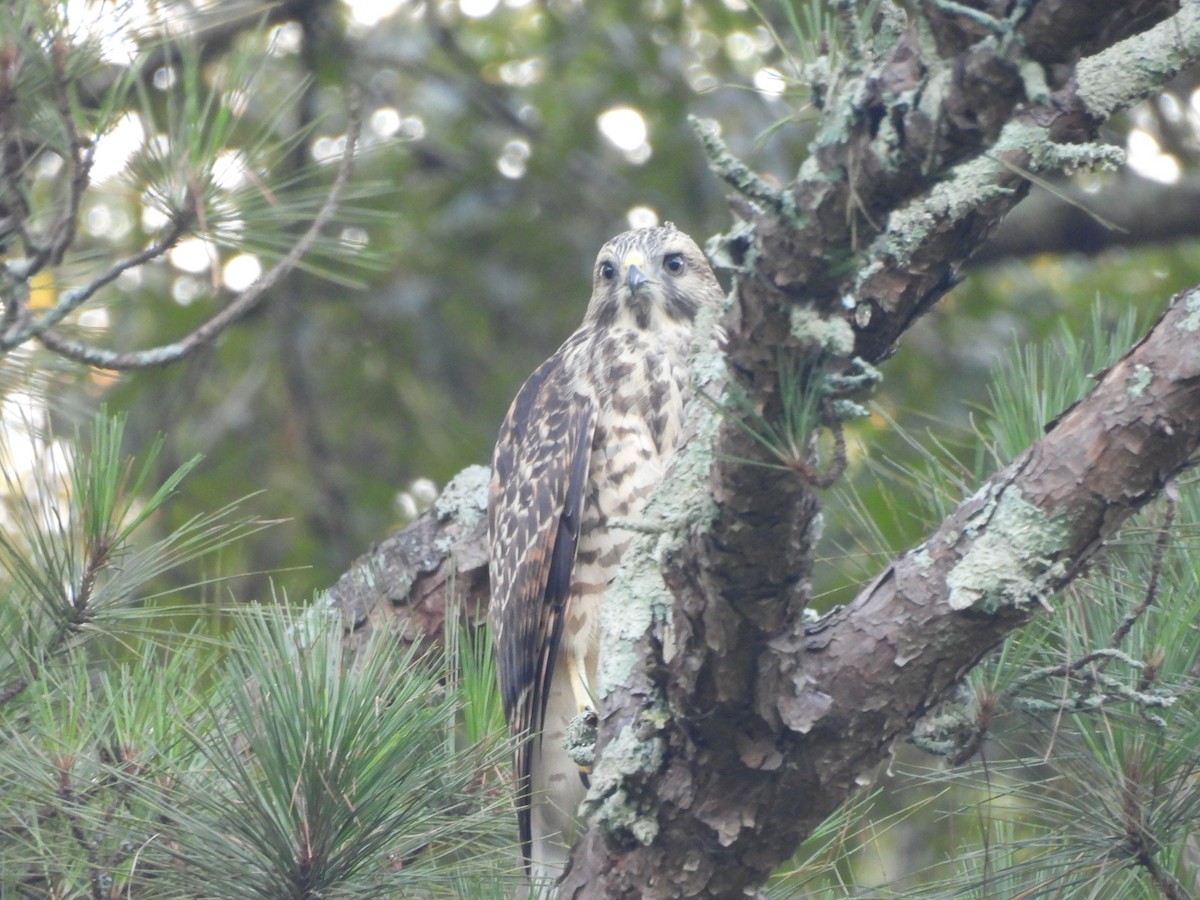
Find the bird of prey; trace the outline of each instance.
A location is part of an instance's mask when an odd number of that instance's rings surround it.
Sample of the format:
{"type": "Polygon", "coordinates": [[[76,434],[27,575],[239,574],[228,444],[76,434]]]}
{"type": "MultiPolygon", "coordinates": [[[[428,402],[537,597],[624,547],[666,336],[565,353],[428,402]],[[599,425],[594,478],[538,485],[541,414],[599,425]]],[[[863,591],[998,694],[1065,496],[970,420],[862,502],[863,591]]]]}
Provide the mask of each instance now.
{"type": "Polygon", "coordinates": [[[520,839],[526,870],[541,878],[560,875],[576,835],[576,813],[585,793],[585,780],[562,746],[567,723],[596,705],[593,692],[598,667],[600,606],[632,534],[612,521],[635,519],[659,482],[682,432],[685,403],[690,391],[688,360],[697,311],[720,302],[722,291],[704,256],[692,239],[669,223],[663,227],[635,229],[612,238],[600,250],[593,273],[593,290],[581,327],[522,385],[503,422],[495,450],[489,492],[490,610],[504,709],[511,733],[521,741],[514,757],[520,839]]]}

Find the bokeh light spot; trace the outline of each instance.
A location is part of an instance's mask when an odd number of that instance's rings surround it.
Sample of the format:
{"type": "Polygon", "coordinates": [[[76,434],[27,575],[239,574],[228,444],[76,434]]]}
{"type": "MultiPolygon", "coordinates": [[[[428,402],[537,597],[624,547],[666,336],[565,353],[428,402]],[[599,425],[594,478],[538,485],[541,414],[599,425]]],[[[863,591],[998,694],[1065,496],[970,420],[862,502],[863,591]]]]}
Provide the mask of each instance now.
{"type": "Polygon", "coordinates": [[[597,123],[602,134],[617,148],[626,152],[633,151],[646,142],[648,131],[644,117],[639,111],[631,107],[623,106],[609,109],[598,116],[597,123]]]}
{"type": "Polygon", "coordinates": [[[262,274],[262,265],[258,258],[252,254],[243,253],[233,257],[222,267],[222,281],[229,290],[236,292],[244,291],[252,285],[262,274]]]}
{"type": "Polygon", "coordinates": [[[631,208],[627,214],[627,218],[630,228],[643,228],[654,227],[658,225],[660,220],[657,213],[653,208],[643,205],[639,205],[631,208]]]}

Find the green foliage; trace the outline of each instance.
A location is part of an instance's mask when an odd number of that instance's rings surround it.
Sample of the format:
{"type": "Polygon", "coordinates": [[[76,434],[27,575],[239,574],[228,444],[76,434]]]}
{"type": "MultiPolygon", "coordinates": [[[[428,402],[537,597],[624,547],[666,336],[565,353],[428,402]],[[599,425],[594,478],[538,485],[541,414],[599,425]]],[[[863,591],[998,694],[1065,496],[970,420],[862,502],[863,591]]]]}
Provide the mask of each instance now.
{"type": "Polygon", "coordinates": [[[923,537],[992,473],[1040,437],[1052,420],[1085,395],[1097,376],[1132,345],[1139,325],[1136,310],[1129,309],[1114,317],[1104,302],[1093,301],[1080,338],[1065,319],[1059,319],[1041,343],[1012,338],[998,356],[992,377],[979,389],[988,402],[979,401],[976,416],[962,426],[924,412],[908,414],[907,423],[922,422],[922,430],[901,421],[878,403],[872,418],[885,427],[870,436],[877,447],[862,456],[861,475],[843,480],[837,487],[829,561],[837,561],[837,573],[851,586],[871,577],[885,561],[923,537]]]}
{"type": "MultiPolygon", "coordinates": [[[[12,518],[9,528],[0,531],[0,571],[4,572],[0,632],[6,639],[0,649],[0,700],[6,701],[21,693],[56,657],[99,636],[125,643],[136,638],[120,621],[149,595],[147,587],[168,572],[260,531],[262,524],[234,519],[235,503],[213,514],[195,516],[172,533],[141,545],[134,542],[199,459],[193,459],[170,474],[154,489],[146,483],[157,462],[158,448],[153,448],[140,466],[123,460],[124,416],[109,417],[102,410],[87,440],[77,437],[74,447],[41,434],[27,421],[21,461],[12,455],[13,430],[0,451],[0,483],[12,518]]],[[[146,625],[144,617],[133,615],[134,624],[146,625]]]]}
{"type": "Polygon", "coordinates": [[[780,469],[804,470],[808,468],[813,449],[810,445],[814,432],[821,423],[821,406],[826,394],[824,385],[826,377],[820,359],[806,359],[800,353],[779,351],[778,358],[780,412],[776,420],[770,420],[756,409],[750,397],[736,386],[729,386],[730,398],[724,401],[706,398],[767,452],[772,461],[740,460],[746,463],[780,469]]]}
{"type": "Polygon", "coordinates": [[[392,637],[382,632],[350,658],[343,637],[340,617],[321,613],[318,608],[295,620],[276,612],[244,618],[230,639],[230,652],[214,702],[190,728],[188,739],[200,756],[175,769],[176,789],[159,798],[161,815],[175,832],[169,851],[176,864],[165,867],[157,882],[165,895],[189,896],[197,884],[210,884],[209,897],[375,896],[391,892],[428,896],[453,894],[449,865],[499,874],[511,852],[506,840],[507,795],[486,789],[482,777],[498,765],[495,742],[455,750],[450,741],[462,695],[441,683],[438,667],[412,653],[397,654],[392,637]]]}
{"type": "MultiPolygon", "coordinates": [[[[1,533],[0,634],[4,635],[0,734],[0,892],[61,896],[234,897],[479,896],[479,885],[511,894],[519,877],[512,845],[509,797],[499,768],[507,753],[494,711],[495,691],[487,642],[464,637],[450,659],[399,652],[386,630],[351,651],[338,616],[317,607],[300,613],[278,606],[219,611],[182,605],[198,586],[167,592],[160,587],[163,574],[259,530],[259,523],[237,521],[231,507],[154,538],[146,536],[195,460],[156,485],[153,457],[137,465],[122,455],[123,420],[101,416],[88,438],[79,435],[69,477],[21,484],[9,464],[4,470],[9,493],[27,487],[17,536],[1,533]],[[188,619],[187,631],[170,627],[188,619]]],[[[59,466],[70,462],[67,449],[59,447],[59,466]]]]}
{"type": "Polygon", "coordinates": [[[907,896],[939,896],[952,884],[966,896],[996,896],[1019,884],[1079,896],[1180,897],[1191,892],[1195,875],[1186,859],[1199,802],[1195,789],[1200,701],[1194,686],[1198,651],[1191,637],[1199,607],[1192,541],[1200,510],[1193,484],[1181,494],[1177,524],[1162,519],[1162,510],[1150,510],[1122,544],[1111,549],[1091,574],[1060,599],[1058,615],[1041,619],[970,676],[957,722],[982,756],[976,762],[944,771],[914,768],[915,776],[929,783],[953,785],[972,805],[958,816],[960,828],[948,853],[960,861],[907,896]],[[1138,539],[1150,522],[1164,539],[1151,542],[1138,539]]]}
{"type": "Polygon", "coordinates": [[[490,743],[507,732],[497,679],[497,669],[490,629],[470,624],[459,614],[453,612],[447,616],[446,657],[448,668],[446,679],[455,681],[465,700],[462,710],[461,723],[463,738],[468,746],[490,743]]]}
{"type": "Polygon", "coordinates": [[[994,449],[1000,461],[1008,462],[1040,436],[1052,420],[1085,395],[1099,375],[1131,347],[1137,333],[1137,311],[1128,309],[1112,322],[1106,321],[1102,303],[1098,299],[1093,306],[1089,333],[1079,338],[1061,321],[1054,341],[1038,344],[1015,344],[1000,364],[1000,372],[988,390],[992,414],[989,419],[987,441],[994,449]]]}
{"type": "MultiPolygon", "coordinates": [[[[871,38],[872,24],[880,5],[879,0],[863,3],[845,3],[834,0],[783,0],[778,7],[787,24],[787,39],[775,33],[776,42],[801,61],[795,66],[799,72],[822,61],[826,73],[836,70],[845,62],[848,54],[854,64],[862,44],[871,38]]],[[[752,7],[770,28],[771,17],[761,6],[751,3],[752,7]]]]}

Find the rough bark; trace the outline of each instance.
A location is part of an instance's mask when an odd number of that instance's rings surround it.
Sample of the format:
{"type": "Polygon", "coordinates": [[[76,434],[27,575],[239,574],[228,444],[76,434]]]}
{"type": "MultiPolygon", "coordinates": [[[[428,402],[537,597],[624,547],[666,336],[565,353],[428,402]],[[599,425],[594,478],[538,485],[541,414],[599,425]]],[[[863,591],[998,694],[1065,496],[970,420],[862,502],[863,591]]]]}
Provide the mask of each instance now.
{"type": "MultiPolygon", "coordinates": [[[[928,541],[896,560],[847,607],[814,626],[804,617],[821,501],[810,459],[793,472],[734,461],[769,457],[729,414],[705,416],[647,513],[648,531],[630,550],[612,595],[622,605],[624,633],[607,623],[597,764],[588,806],[591,821],[561,890],[569,897],[741,896],[754,893],[767,877],[970,667],[1073,578],[1110,534],[1186,465],[1200,443],[1200,295],[1199,288],[1178,296],[1156,328],[1041,440],[963,504],[928,541]]],[[[826,95],[822,127],[796,180],[777,196],[751,189],[757,206],[739,202],[743,225],[724,239],[722,251],[737,271],[724,348],[727,378],[767,419],[779,418],[789,388],[780,360],[801,359],[810,378],[839,377],[887,356],[906,329],[956,282],[959,268],[1028,190],[1026,174],[1110,161],[1112,153],[1088,143],[1111,115],[1153,91],[1200,54],[1200,10],[1192,3],[1041,0],[1021,20],[992,23],[929,3],[929,21],[883,32],[875,48],[845,66],[837,88],[826,95]]],[[[485,593],[477,503],[449,503],[388,549],[338,584],[332,602],[354,609],[349,622],[374,623],[368,608],[402,609],[416,615],[452,581],[439,554],[451,549],[476,603],[485,593]],[[398,582],[381,608],[373,604],[390,560],[418,560],[419,578],[398,582]]],[[[732,182],[747,187],[729,159],[717,167],[732,182]]],[[[970,4],[1006,16],[1010,3],[970,4]]]]}
{"type": "Polygon", "coordinates": [[[429,646],[441,642],[447,617],[458,614],[475,623],[485,622],[488,599],[486,527],[486,489],[489,471],[479,465],[460,472],[443,490],[437,502],[408,527],[392,535],[354,562],[344,575],[327,591],[323,602],[341,612],[349,640],[358,646],[378,627],[392,630],[401,644],[429,646]]]}

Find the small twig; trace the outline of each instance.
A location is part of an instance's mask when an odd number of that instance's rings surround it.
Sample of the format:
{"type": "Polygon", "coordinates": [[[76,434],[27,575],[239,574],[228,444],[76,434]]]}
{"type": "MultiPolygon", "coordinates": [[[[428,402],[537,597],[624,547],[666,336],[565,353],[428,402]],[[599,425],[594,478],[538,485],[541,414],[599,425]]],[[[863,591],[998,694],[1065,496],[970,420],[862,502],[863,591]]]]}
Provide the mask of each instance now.
{"type": "MultiPolygon", "coordinates": [[[[61,620],[55,622],[51,635],[42,648],[42,657],[48,659],[57,653],[75,635],[81,633],[82,627],[94,619],[95,611],[93,604],[97,576],[110,557],[107,550],[90,551],[89,561],[76,590],[63,600],[61,620]]],[[[42,666],[32,659],[26,674],[19,676],[0,686],[0,708],[25,691],[33,681],[42,676],[42,666]]]]}
{"type": "Polygon", "coordinates": [[[1130,687],[1120,680],[1102,672],[1097,672],[1095,676],[1097,682],[1110,694],[1122,699],[1128,700],[1134,703],[1144,710],[1148,708],[1168,708],[1174,705],[1177,699],[1175,696],[1163,692],[1153,693],[1130,687]]]}
{"type": "MultiPolygon", "coordinates": [[[[90,182],[90,173],[94,157],[94,142],[81,142],[72,112],[64,57],[67,50],[64,40],[56,40],[52,50],[54,65],[54,92],[57,111],[66,135],[71,174],[67,204],[61,216],[54,224],[51,229],[42,264],[58,265],[75,238],[80,207],[83,196],[90,182]]],[[[32,275],[40,265],[31,270],[28,274],[32,275]]]]}
{"type": "Polygon", "coordinates": [[[795,209],[787,209],[790,192],[778,190],[769,184],[730,151],[718,133],[714,125],[695,116],[688,116],[688,122],[699,139],[708,158],[710,167],[715,174],[741,194],[766,206],[782,215],[789,221],[795,220],[795,209]]]}
{"type": "Polygon", "coordinates": [[[1176,486],[1172,482],[1163,491],[1166,507],[1163,520],[1156,537],[1150,571],[1146,590],[1142,599],[1123,619],[1113,633],[1109,641],[1110,646],[1119,646],[1128,634],[1136,622],[1157,599],[1160,591],[1160,582],[1166,554],[1170,541],[1172,528],[1177,512],[1178,495],[1176,486]]]}
{"type": "Polygon", "coordinates": [[[1132,668],[1140,670],[1143,664],[1117,648],[1102,648],[1088,653],[1071,662],[1037,669],[1026,673],[1013,681],[1012,690],[1026,687],[1036,681],[1073,674],[1083,667],[1099,660],[1116,659],[1132,668]]]}
{"type": "Polygon", "coordinates": [[[982,11],[974,9],[952,0],[931,0],[931,5],[952,15],[959,16],[975,23],[994,34],[1004,34],[1009,30],[1006,23],[982,11]]]}
{"type": "MultiPolygon", "coordinates": [[[[134,779],[144,774],[144,767],[137,764],[127,750],[118,744],[112,754],[114,766],[120,770],[112,787],[113,797],[103,811],[99,825],[101,832],[107,833],[116,819],[117,813],[126,806],[133,791],[134,779]]],[[[108,862],[110,868],[121,866],[132,854],[132,847],[127,848],[126,842],[122,842],[110,856],[108,862]]]]}
{"type": "MultiPolygon", "coordinates": [[[[1177,488],[1172,482],[1163,491],[1167,506],[1163,522],[1157,534],[1146,591],[1141,601],[1126,615],[1115,629],[1109,640],[1110,647],[1118,647],[1128,635],[1134,625],[1157,599],[1165,555],[1168,548],[1177,507],[1177,488]]],[[[1093,689],[1109,659],[1100,659],[1091,672],[1085,674],[1079,689],[1080,696],[1086,695],[1093,689]]],[[[1157,674],[1157,666],[1143,662],[1138,691],[1147,690],[1157,674]]]]}
{"type": "Polygon", "coordinates": [[[79,289],[64,291],[58,303],[39,319],[27,322],[22,328],[0,335],[0,355],[33,338],[39,338],[85,302],[100,289],[113,281],[123,273],[158,257],[171,248],[187,229],[187,218],[177,217],[161,238],[142,251],[116,263],[89,284],[79,289]]]}
{"type": "Polygon", "coordinates": [[[10,681],[6,684],[0,687],[0,709],[10,701],[25,691],[28,687],[30,682],[27,678],[19,677],[10,681]]]}
{"type": "Polygon", "coordinates": [[[28,285],[23,277],[15,277],[4,263],[0,261],[0,292],[3,296],[3,312],[0,316],[0,336],[28,321],[29,313],[29,296],[28,285]]]}
{"type": "Polygon", "coordinates": [[[1144,851],[1138,858],[1138,862],[1146,871],[1151,881],[1168,900],[1190,900],[1193,896],[1171,873],[1163,869],[1149,851],[1144,851]]]}
{"type": "Polygon", "coordinates": [[[268,271],[220,312],[178,341],[138,351],[118,352],[67,339],[46,331],[34,335],[49,349],[67,358],[100,368],[115,370],[132,370],[159,367],[173,363],[199,349],[260,303],[279,281],[291,272],[300,260],[311,248],[324,228],[334,216],[353,173],[355,153],[362,120],[360,99],[355,91],[351,98],[346,146],[337,175],[324,203],[309,227],[289,252],[268,271]]]}
{"type": "Polygon", "coordinates": [[[74,809],[78,802],[72,786],[70,773],[64,767],[66,761],[59,761],[59,783],[57,793],[63,805],[62,811],[67,818],[71,835],[85,855],[93,900],[105,900],[107,893],[102,882],[102,868],[99,863],[97,841],[89,837],[83,826],[81,818],[74,809]]]}
{"type": "Polygon", "coordinates": [[[1087,203],[1071,197],[1062,189],[1049,180],[1026,168],[995,154],[985,152],[984,156],[1041,188],[1059,200],[1077,209],[1106,229],[1121,234],[1129,234],[1129,230],[1108,219],[1089,207],[1087,203]]]}

